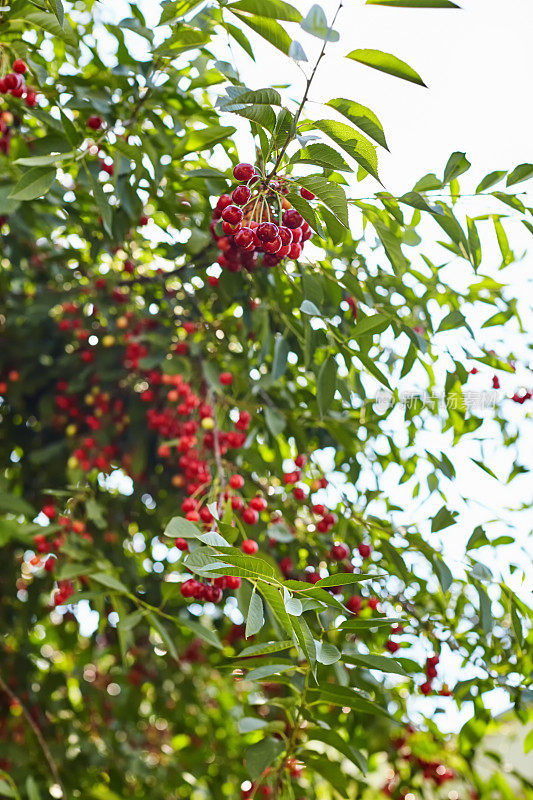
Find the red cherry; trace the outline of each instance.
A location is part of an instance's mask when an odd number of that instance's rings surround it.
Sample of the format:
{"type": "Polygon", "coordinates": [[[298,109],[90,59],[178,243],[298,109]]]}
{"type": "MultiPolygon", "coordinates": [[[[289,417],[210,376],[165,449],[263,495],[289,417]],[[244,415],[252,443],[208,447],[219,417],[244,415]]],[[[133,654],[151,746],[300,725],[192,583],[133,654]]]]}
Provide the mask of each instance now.
{"type": "Polygon", "coordinates": [[[264,222],[257,226],[256,233],[259,239],[264,242],[273,241],[278,235],[278,226],[273,223],[269,222],[264,222]]]}
{"type": "Polygon", "coordinates": [[[232,199],[230,195],[222,194],[218,200],[215,208],[221,212],[232,203],[232,199]]]}
{"type": "Polygon", "coordinates": [[[240,223],[243,218],[243,212],[241,208],[237,206],[232,204],[225,207],[222,213],[222,219],[227,222],[231,225],[236,225],[240,223]]]}
{"type": "Polygon", "coordinates": [[[297,467],[302,468],[306,463],[306,456],[302,454],[298,454],[295,459],[295,463],[297,467]]]}
{"type": "Polygon", "coordinates": [[[233,170],[233,174],[236,180],[241,181],[245,181],[250,180],[254,176],[255,172],[255,168],[251,164],[247,163],[238,163],[233,170]]]}
{"type": "Polygon", "coordinates": [[[376,610],[379,606],[380,602],[379,598],[375,597],[370,597],[368,600],[368,605],[372,610],[376,610]]]}
{"type": "Polygon", "coordinates": [[[500,389],[500,382],[498,377],[497,376],[493,376],[492,381],[492,385],[493,389],[500,389]]]}
{"type": "Polygon", "coordinates": [[[301,245],[297,243],[293,243],[291,246],[288,254],[291,259],[297,259],[300,257],[302,250],[301,245]]]}
{"type": "Polygon", "coordinates": [[[391,640],[388,640],[385,645],[386,649],[391,653],[393,654],[397,652],[398,651],[400,647],[399,643],[395,642],[391,640]]]}
{"type": "Polygon", "coordinates": [[[313,200],[315,197],[315,195],[307,189],[301,186],[300,191],[300,195],[307,200],[313,200]]]}
{"type": "Polygon", "coordinates": [[[227,576],[226,579],[227,588],[233,590],[238,589],[241,585],[241,578],[237,576],[227,576]]]}
{"type": "Polygon", "coordinates": [[[251,508],[259,512],[264,511],[267,507],[267,503],[265,499],[258,495],[251,499],[249,504],[251,508]]]}
{"type": "Polygon", "coordinates": [[[235,474],[230,477],[229,482],[230,486],[235,489],[241,489],[244,485],[244,479],[241,475],[237,474],[235,474]]]}
{"type": "Polygon", "coordinates": [[[361,543],[358,547],[358,551],[362,558],[368,558],[370,555],[372,551],[372,547],[369,545],[365,543],[361,543]]]}
{"type": "Polygon", "coordinates": [[[246,186],[242,185],[237,187],[232,194],[232,198],[233,202],[240,206],[245,205],[249,200],[251,196],[251,190],[246,186]]]}
{"type": "Polygon", "coordinates": [[[301,501],[305,500],[306,494],[305,496],[305,491],[300,487],[295,487],[293,494],[295,499],[299,501],[301,501]]]}
{"type": "Polygon", "coordinates": [[[278,230],[278,234],[282,241],[283,246],[291,245],[293,241],[293,234],[290,228],[284,226],[280,226],[278,230]]]}
{"type": "Polygon", "coordinates": [[[263,241],[263,249],[265,253],[269,253],[271,254],[278,253],[282,247],[281,237],[277,236],[273,239],[268,241],[263,241]]]}
{"type": "Polygon", "coordinates": [[[198,597],[201,587],[198,581],[194,579],[190,579],[183,582],[180,588],[180,591],[183,597],[188,598],[194,597],[198,597]]]}
{"type": "Polygon", "coordinates": [[[235,243],[239,248],[246,249],[253,247],[254,243],[254,232],[250,228],[244,227],[237,232],[235,236],[235,243]]]}
{"type": "Polygon", "coordinates": [[[346,544],[336,544],[331,547],[330,553],[330,557],[334,560],[341,561],[348,557],[350,552],[346,544]]]}
{"type": "Polygon", "coordinates": [[[253,508],[248,507],[243,510],[242,515],[243,521],[247,524],[252,525],[257,523],[259,519],[259,515],[257,511],[253,508]]]}
{"type": "Polygon", "coordinates": [[[273,267],[278,265],[280,261],[279,253],[275,254],[266,253],[263,257],[262,262],[263,267],[273,267]]]}
{"type": "Polygon", "coordinates": [[[231,385],[233,382],[233,375],[229,372],[222,372],[219,377],[219,380],[222,385],[231,385]]]}
{"type": "Polygon", "coordinates": [[[25,62],[21,59],[16,59],[13,63],[12,67],[14,72],[22,75],[26,73],[28,68],[25,62]]]}
{"type": "Polygon", "coordinates": [[[420,687],[420,692],[426,696],[430,694],[432,690],[432,687],[430,682],[424,682],[420,687]]]}
{"type": "Polygon", "coordinates": [[[359,595],[355,595],[350,597],[346,603],[346,607],[355,615],[357,616],[360,612],[362,605],[362,599],[359,595]]]}
{"type": "Polygon", "coordinates": [[[186,551],[190,548],[188,548],[188,544],[186,540],[182,538],[177,538],[175,541],[175,547],[181,551],[186,551]]]}
{"type": "Polygon", "coordinates": [[[258,544],[254,540],[249,539],[242,541],[241,547],[242,551],[246,554],[255,554],[258,550],[258,544]]]}
{"type": "Polygon", "coordinates": [[[289,209],[284,212],[283,217],[283,225],[291,229],[295,229],[299,227],[304,221],[302,216],[294,209],[289,209]]]}
{"type": "Polygon", "coordinates": [[[49,504],[50,505],[47,505],[42,508],[42,512],[48,519],[52,520],[55,518],[56,514],[56,509],[53,505],[49,504]]]}
{"type": "Polygon", "coordinates": [[[87,121],[87,125],[90,129],[94,130],[98,130],[103,126],[103,121],[101,117],[96,115],[94,115],[89,117],[87,121]]]}

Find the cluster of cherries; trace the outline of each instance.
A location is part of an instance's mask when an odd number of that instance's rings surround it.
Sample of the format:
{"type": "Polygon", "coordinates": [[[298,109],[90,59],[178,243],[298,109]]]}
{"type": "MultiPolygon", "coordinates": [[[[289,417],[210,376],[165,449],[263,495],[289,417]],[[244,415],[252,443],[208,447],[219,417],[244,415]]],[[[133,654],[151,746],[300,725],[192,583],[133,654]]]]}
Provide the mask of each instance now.
{"type": "Polygon", "coordinates": [[[37,102],[37,93],[31,88],[26,85],[25,80],[23,76],[27,73],[28,68],[25,62],[21,59],[16,59],[13,63],[12,68],[12,72],[7,73],[3,78],[0,78],[0,94],[9,94],[17,98],[24,98],[25,102],[28,107],[34,107],[37,102]]]}
{"type": "MultiPolygon", "coordinates": [[[[409,738],[418,732],[410,725],[405,728],[405,735],[393,739],[391,743],[394,748],[394,755],[402,761],[409,764],[411,776],[409,780],[418,782],[418,776],[423,777],[424,781],[432,781],[438,788],[456,777],[456,773],[439,761],[426,759],[414,753],[409,744],[409,738]]],[[[385,796],[395,798],[399,800],[405,800],[412,795],[412,790],[402,785],[404,778],[402,780],[403,767],[397,768],[396,774],[389,778],[381,790],[385,796]]]]}
{"type": "MultiPolygon", "coordinates": [[[[432,693],[432,682],[437,676],[437,666],[439,662],[439,656],[435,654],[428,657],[426,661],[425,671],[426,675],[426,680],[420,687],[420,692],[426,696],[432,693]]],[[[451,693],[445,688],[438,693],[445,696],[449,695],[451,693]]]]}
{"type": "MultiPolygon", "coordinates": [[[[218,200],[212,214],[211,233],[220,251],[218,262],[222,268],[235,273],[242,268],[252,272],[260,265],[267,268],[276,266],[285,258],[297,260],[302,252],[303,243],[312,236],[311,228],[298,211],[292,208],[285,196],[289,190],[282,180],[264,179],[252,164],[240,163],[233,169],[233,175],[240,183],[231,194],[223,194],[218,200]]],[[[313,199],[314,195],[303,187],[300,194],[307,199],[313,199]]]]}
{"type": "Polygon", "coordinates": [[[239,588],[241,584],[241,579],[236,576],[221,576],[212,580],[212,583],[206,583],[198,581],[193,578],[187,580],[181,584],[180,590],[183,597],[215,603],[219,603],[222,599],[224,589],[235,590],[239,588]]]}

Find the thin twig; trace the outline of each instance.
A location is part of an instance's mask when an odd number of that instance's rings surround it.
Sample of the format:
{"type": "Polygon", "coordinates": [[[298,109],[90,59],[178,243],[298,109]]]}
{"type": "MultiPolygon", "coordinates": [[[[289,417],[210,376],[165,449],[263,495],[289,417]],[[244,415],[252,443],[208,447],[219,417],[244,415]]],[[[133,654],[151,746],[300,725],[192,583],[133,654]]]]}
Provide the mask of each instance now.
{"type": "Polygon", "coordinates": [[[23,715],[26,721],[33,731],[47,762],[54,779],[57,784],[61,789],[64,800],[67,800],[67,793],[60,777],[58,769],[40,729],[20,699],[10,688],[0,676],[0,689],[7,694],[9,698],[20,706],[23,715]]]}
{"type": "Polygon", "coordinates": [[[287,148],[294,136],[297,126],[298,121],[308,97],[309,90],[316,73],[319,65],[325,53],[325,50],[328,43],[328,36],[334,25],[338,15],[343,5],[343,0],[340,1],[330,26],[328,28],[323,46],[311,73],[307,81],[303,97],[297,110],[292,123],[291,128],[283,145],[280,150],[274,166],[266,180],[266,186],[276,173],[287,148]]]}

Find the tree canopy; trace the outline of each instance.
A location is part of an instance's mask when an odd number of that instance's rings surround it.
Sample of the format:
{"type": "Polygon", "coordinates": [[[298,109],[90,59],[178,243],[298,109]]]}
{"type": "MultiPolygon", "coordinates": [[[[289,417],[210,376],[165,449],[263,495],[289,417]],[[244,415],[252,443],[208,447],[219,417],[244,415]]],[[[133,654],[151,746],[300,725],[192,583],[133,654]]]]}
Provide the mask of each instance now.
{"type": "MultiPolygon", "coordinates": [[[[504,692],[519,726],[530,720],[531,620],[526,593],[510,587],[506,574],[527,576],[527,563],[508,563],[516,532],[506,517],[460,532],[461,550],[451,562],[442,541],[458,522],[449,487],[468,497],[469,471],[456,469],[454,447],[472,442],[472,467],[508,484],[525,474],[513,404],[529,414],[532,387],[519,383],[528,369],[527,299],[513,296],[510,271],[523,257],[512,243],[514,230],[533,233],[533,211],[522,188],[533,175],[532,163],[492,172],[474,188],[481,212],[471,218],[458,205],[471,164],[461,151],[398,198],[380,183],[379,156],[388,143],[378,116],[353,98],[332,98],[322,107],[307,103],[314,76],[334,51],[345,57],[363,82],[366,68],[380,70],[393,92],[403,79],[426,91],[423,76],[393,54],[358,48],[342,30],[342,1],[331,20],[317,4],[306,15],[282,0],[163,0],[158,25],[149,26],[136,2],[119,24],[109,21],[104,1],[16,0],[0,4],[0,402],[2,470],[0,488],[0,798],[193,799],[235,798],[406,800],[532,798],[533,785],[493,752],[494,772],[477,769],[477,755],[495,724],[490,697],[504,692]],[[293,59],[305,72],[304,88],[246,85],[246,75],[219,57],[222,40],[254,60],[257,36],[269,42],[274,57],[293,59]],[[415,526],[388,490],[392,480],[420,504],[423,521],[415,526]],[[470,710],[457,736],[440,730],[439,709],[470,710]],[[487,443],[502,453],[499,475],[482,458],[487,443]],[[426,431],[444,435],[447,448],[431,452],[426,431]],[[236,145],[246,136],[256,162],[244,163],[236,145]],[[502,396],[500,379],[516,374],[514,392],[502,396]],[[506,344],[509,330],[523,342],[518,355],[506,344]]],[[[379,5],[462,14],[450,0],[366,0],[379,5]]]]}

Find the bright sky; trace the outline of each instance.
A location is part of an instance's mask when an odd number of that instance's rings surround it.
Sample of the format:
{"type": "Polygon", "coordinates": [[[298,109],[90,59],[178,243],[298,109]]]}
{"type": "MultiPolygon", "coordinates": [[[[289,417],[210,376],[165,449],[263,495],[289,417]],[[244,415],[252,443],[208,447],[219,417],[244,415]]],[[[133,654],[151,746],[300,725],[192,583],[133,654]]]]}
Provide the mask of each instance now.
{"type": "MultiPolygon", "coordinates": [[[[320,103],[336,97],[345,97],[370,107],[382,121],[391,152],[380,151],[380,174],[385,187],[394,194],[403,194],[426,172],[441,173],[452,150],[465,151],[474,168],[461,182],[462,191],[472,192],[482,176],[495,169],[513,169],[518,163],[532,161],[533,106],[525,86],[533,71],[533,7],[530,0],[458,0],[464,10],[442,10],[396,9],[364,5],[363,0],[347,0],[335,28],[341,32],[341,43],[329,47],[310,94],[309,115],[335,117],[330,108],[325,112],[320,103]],[[410,64],[424,77],[428,90],[391,77],[343,58],[351,49],[368,47],[391,52],[410,64]]],[[[519,477],[509,487],[484,474],[469,458],[480,458],[480,448],[472,439],[453,449],[453,460],[459,475],[455,485],[446,485],[451,507],[460,510],[459,524],[439,534],[453,567],[460,572],[464,546],[474,527],[481,522],[502,519],[489,529],[492,537],[503,533],[507,521],[517,524],[519,541],[523,545],[533,525],[531,476],[519,477]],[[525,510],[515,515],[503,509],[524,504],[525,510]]],[[[299,101],[304,81],[298,67],[250,31],[257,58],[256,64],[234,43],[231,53],[221,41],[219,58],[235,63],[249,88],[291,83],[287,95],[299,101]]],[[[487,253],[481,272],[512,281],[516,297],[532,297],[529,258],[503,273],[496,273],[500,261],[492,234],[482,240],[487,253]]],[[[401,521],[425,523],[441,503],[413,501],[408,484],[399,489],[396,475],[390,475],[384,487],[405,511],[401,521]]],[[[519,447],[522,461],[531,465],[532,423],[524,421],[529,407],[506,402],[502,411],[520,427],[522,435],[519,447]]],[[[531,559],[517,546],[500,551],[498,565],[514,589],[520,590],[519,579],[508,574],[506,559],[529,569],[531,559]]],[[[496,432],[484,447],[484,456],[498,475],[505,476],[510,458],[498,448],[496,432]]],[[[507,327],[505,343],[493,341],[496,350],[505,355],[513,348],[528,362],[530,354],[512,326],[507,327]]],[[[94,12],[114,21],[129,13],[124,0],[102,0],[94,12]]],[[[451,454],[450,439],[428,429],[420,435],[420,445],[437,454],[443,447],[451,454]]],[[[457,206],[472,216],[495,210],[506,213],[504,206],[487,206],[482,198],[464,198],[457,206]]],[[[287,25],[287,30],[302,43],[312,65],[321,43],[302,33],[298,26],[287,25]]],[[[456,729],[471,713],[468,708],[458,716],[449,702],[439,722],[443,729],[456,729]]],[[[502,380],[503,393],[511,395],[517,386],[533,384],[530,370],[502,380]]],[[[511,230],[511,244],[519,252],[531,247],[531,236],[517,223],[511,230]]],[[[253,160],[252,141],[243,126],[238,138],[241,160],[253,160]]],[[[159,2],[145,0],[139,3],[150,25],[159,19],[159,2]]],[[[461,263],[449,268],[451,285],[464,286],[467,268],[461,263]]],[[[378,187],[370,178],[352,188],[352,197],[368,196],[378,187]]],[[[474,378],[468,388],[490,389],[491,372],[474,378]]],[[[440,337],[441,344],[457,351],[461,340],[455,332],[440,337]]],[[[450,257],[437,246],[428,250],[441,264],[450,257]]],[[[338,0],[324,0],[322,6],[331,20],[338,0]]],[[[453,685],[458,663],[451,658],[446,676],[453,685]]],[[[505,696],[494,696],[493,710],[500,711],[507,705],[505,696]]],[[[132,47],[139,50],[147,44],[134,35],[127,34],[132,47]]],[[[430,221],[425,229],[430,237],[442,238],[430,221]]],[[[292,1],[305,14],[312,2],[292,1]]],[[[530,309],[523,309],[526,321],[532,320],[530,309]]],[[[492,557],[481,550],[480,559],[487,561],[492,557]]],[[[414,388],[411,377],[402,388],[414,388]]],[[[533,194],[530,187],[529,205],[533,205],[533,194]]],[[[490,341],[491,328],[484,339],[490,341]]]]}

